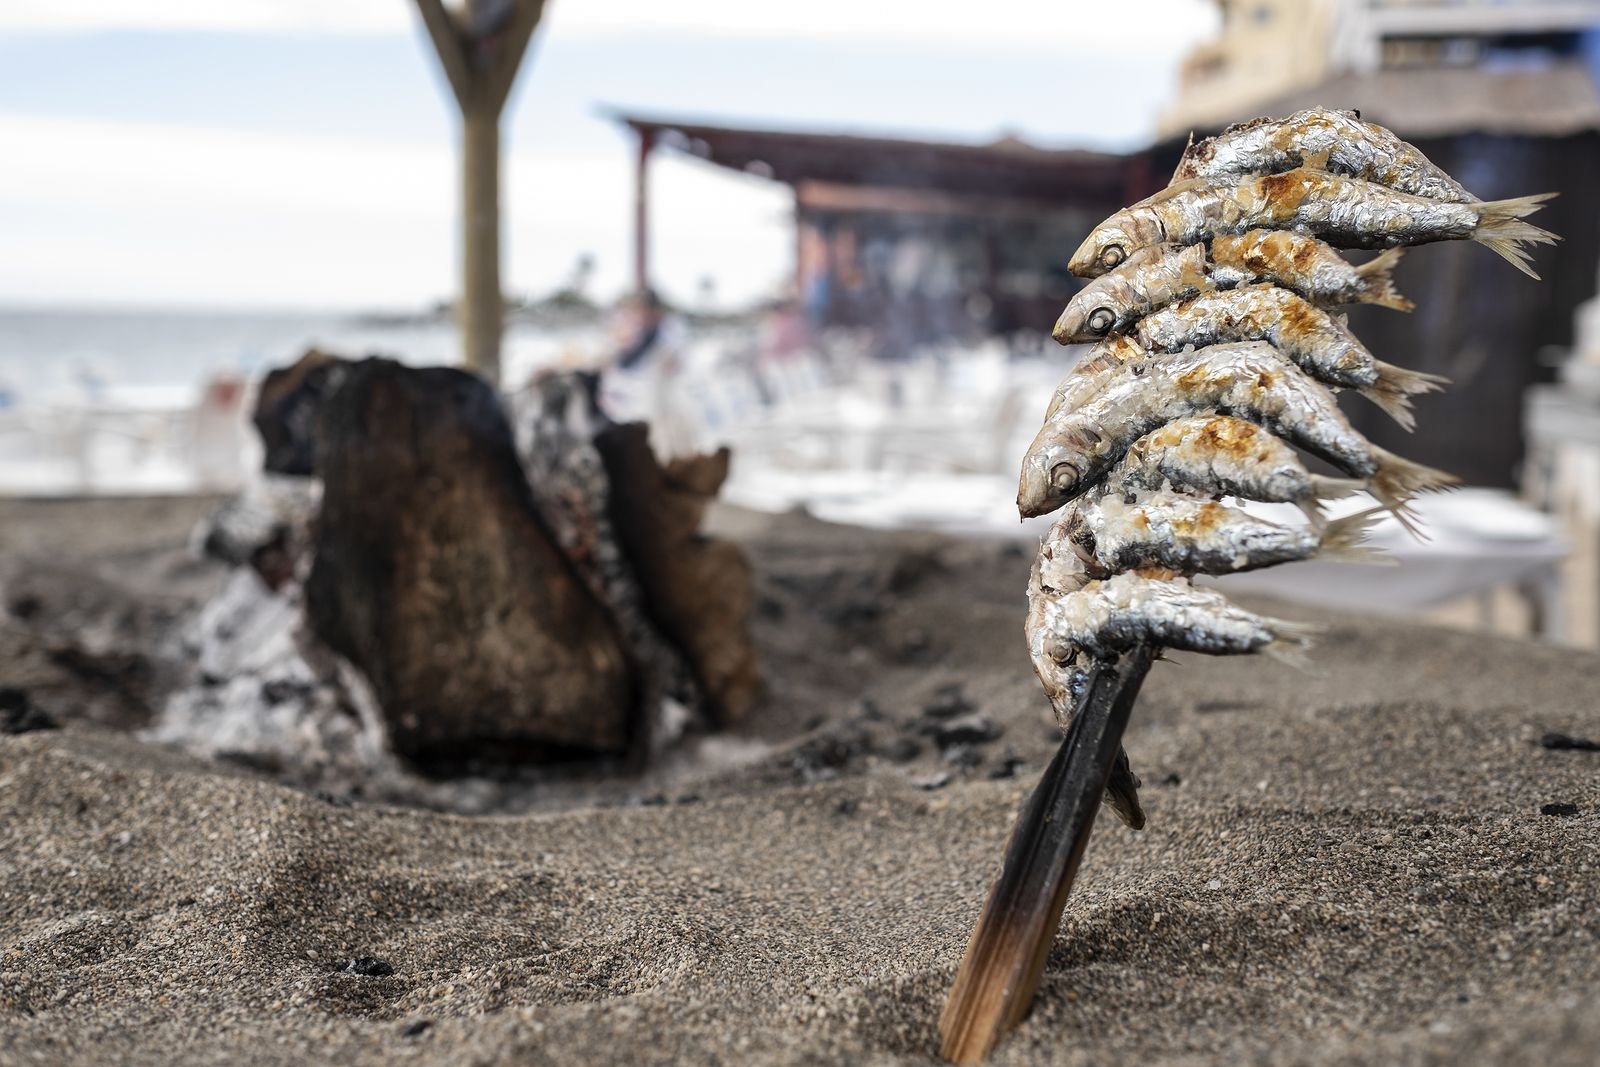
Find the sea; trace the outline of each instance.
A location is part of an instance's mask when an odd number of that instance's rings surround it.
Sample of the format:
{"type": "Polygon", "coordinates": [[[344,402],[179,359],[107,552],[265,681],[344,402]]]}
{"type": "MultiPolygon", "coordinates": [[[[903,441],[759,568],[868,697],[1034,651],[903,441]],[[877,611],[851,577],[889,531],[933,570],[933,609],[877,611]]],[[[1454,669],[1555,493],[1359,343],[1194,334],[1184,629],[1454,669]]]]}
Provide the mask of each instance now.
{"type": "MultiPolygon", "coordinates": [[[[165,409],[193,406],[208,380],[220,375],[256,377],[273,366],[290,364],[312,345],[348,356],[385,355],[414,365],[443,364],[457,360],[458,338],[453,324],[435,321],[406,321],[327,311],[138,310],[58,307],[54,308],[0,308],[0,410],[114,406],[165,409]]],[[[592,358],[603,339],[597,327],[555,328],[525,324],[511,326],[505,341],[503,381],[515,383],[539,366],[562,360],[592,358]]]]}

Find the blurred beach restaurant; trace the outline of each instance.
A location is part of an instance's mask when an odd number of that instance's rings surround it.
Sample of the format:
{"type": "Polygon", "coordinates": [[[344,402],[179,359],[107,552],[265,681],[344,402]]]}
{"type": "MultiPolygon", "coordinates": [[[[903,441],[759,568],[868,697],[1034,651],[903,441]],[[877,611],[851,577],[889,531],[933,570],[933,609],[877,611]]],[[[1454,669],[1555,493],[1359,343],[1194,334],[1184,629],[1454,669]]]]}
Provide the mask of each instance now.
{"type": "MultiPolygon", "coordinates": [[[[736,466],[725,496],[736,504],[775,511],[802,507],[827,520],[1034,541],[1044,526],[1016,522],[1014,472],[1055,384],[1081,351],[1057,348],[1047,332],[1079,283],[1065,269],[1066,258],[1096,221],[1164,186],[1187,140],[1251,115],[1283,115],[1312,104],[1348,108],[1396,131],[1485,200],[1553,190],[1562,193],[1536,220],[1564,239],[1536,253],[1537,284],[1470,242],[1432,247],[1404,258],[1395,277],[1417,312],[1354,307],[1350,324],[1380,358],[1452,379],[1450,390],[1418,400],[1418,433],[1409,436],[1369,405],[1346,404],[1351,420],[1376,443],[1458,474],[1472,489],[1422,502],[1434,537],[1419,545],[1389,523],[1375,535],[1400,569],[1313,564],[1226,580],[1259,592],[1350,608],[1437,612],[1458,621],[1593,646],[1600,643],[1600,220],[1600,2],[1399,2],[1387,0],[1225,0],[1219,36],[1193,49],[1152,142],[1135,151],[1111,152],[1032,144],[1014,135],[973,144],[797,129],[613,106],[602,114],[633,134],[634,204],[633,280],[640,291],[651,285],[651,219],[675,208],[650,188],[651,159],[668,152],[789,187],[793,204],[793,275],[788,289],[745,315],[680,313],[685,327],[675,405],[697,445],[731,444],[736,466]]],[[[0,492],[228,491],[254,474],[247,382],[214,382],[196,408],[142,408],[127,403],[49,410],[0,402],[0,492]]],[[[599,334],[599,321],[533,319],[513,326],[507,386],[599,334]]],[[[420,354],[401,329],[384,340],[415,360],[420,354]]]]}

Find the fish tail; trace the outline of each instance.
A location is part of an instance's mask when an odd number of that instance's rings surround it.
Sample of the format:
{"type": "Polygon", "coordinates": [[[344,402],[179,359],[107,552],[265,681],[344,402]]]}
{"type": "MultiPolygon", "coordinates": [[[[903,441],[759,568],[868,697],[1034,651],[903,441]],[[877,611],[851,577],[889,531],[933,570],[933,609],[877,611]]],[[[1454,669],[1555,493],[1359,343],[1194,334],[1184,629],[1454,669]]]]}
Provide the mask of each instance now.
{"type": "Polygon", "coordinates": [[[1374,383],[1360,388],[1361,394],[1376,405],[1409,432],[1414,429],[1415,418],[1411,408],[1410,396],[1441,390],[1450,381],[1440,376],[1399,367],[1379,361],[1375,363],[1379,375],[1374,383]]]}
{"type": "Polygon", "coordinates": [[[1323,627],[1312,624],[1298,623],[1277,619],[1264,619],[1265,623],[1273,638],[1261,649],[1262,653],[1278,661],[1302,670],[1310,671],[1310,663],[1307,653],[1317,636],[1323,632],[1323,627]]]}
{"type": "Polygon", "coordinates": [[[1360,480],[1335,478],[1318,475],[1310,475],[1310,495],[1295,502],[1314,528],[1321,530],[1328,524],[1323,505],[1323,501],[1344,498],[1365,488],[1366,483],[1360,480]]]}
{"type": "Polygon", "coordinates": [[[1322,503],[1315,495],[1296,500],[1296,505],[1306,517],[1312,528],[1320,530],[1325,527],[1327,520],[1322,503]]]}
{"type": "Polygon", "coordinates": [[[1549,244],[1561,240],[1556,234],[1522,220],[1528,215],[1540,209],[1546,201],[1558,195],[1554,192],[1503,200],[1482,202],[1470,205],[1478,212],[1478,223],[1471,238],[1490,248],[1524,273],[1537,280],[1539,276],[1530,264],[1531,256],[1525,244],[1549,244]]]}
{"type": "Polygon", "coordinates": [[[1397,291],[1391,273],[1404,253],[1404,249],[1397,247],[1385,251],[1369,261],[1356,267],[1356,274],[1362,281],[1361,302],[1373,304],[1401,311],[1412,311],[1414,303],[1397,291]]]}
{"type": "Polygon", "coordinates": [[[1318,554],[1320,558],[1334,561],[1368,563],[1393,563],[1392,559],[1375,550],[1365,542],[1374,524],[1387,509],[1380,507],[1370,509],[1329,522],[1324,530],[1318,554]]]}
{"type": "Polygon", "coordinates": [[[1142,830],[1146,824],[1146,817],[1138,796],[1138,790],[1142,783],[1139,777],[1132,771],[1125,749],[1121,749],[1111,771],[1106,788],[1106,800],[1122,821],[1132,830],[1142,830]]]}
{"type": "Polygon", "coordinates": [[[1407,460],[1383,449],[1374,446],[1372,450],[1378,469],[1369,482],[1369,490],[1391,513],[1411,535],[1420,541],[1425,540],[1414,512],[1408,506],[1408,502],[1418,493],[1444,490],[1459,483],[1459,479],[1448,473],[1407,460]]]}
{"type": "Polygon", "coordinates": [[[1313,474],[1310,479],[1313,497],[1319,500],[1342,499],[1364,488],[1365,483],[1358,479],[1335,478],[1313,474]]]}

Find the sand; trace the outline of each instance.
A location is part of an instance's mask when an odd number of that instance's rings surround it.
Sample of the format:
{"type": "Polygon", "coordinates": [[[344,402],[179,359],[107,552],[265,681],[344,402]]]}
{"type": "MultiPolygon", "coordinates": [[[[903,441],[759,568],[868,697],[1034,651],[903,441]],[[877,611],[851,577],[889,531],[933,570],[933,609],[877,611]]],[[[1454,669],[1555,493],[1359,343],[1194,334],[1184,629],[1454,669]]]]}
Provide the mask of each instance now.
{"type": "MultiPolygon", "coordinates": [[[[762,582],[759,633],[772,690],[743,731],[644,780],[522,790],[511,814],[468,816],[315,797],[238,767],[207,764],[144,744],[77,710],[69,676],[39,683],[66,729],[0,738],[0,1064],[924,1063],[932,1060],[937,1016],[1019,801],[1054,749],[1054,731],[1018,640],[1026,555],[996,546],[723,512],[718,525],[748,545],[762,582]],[[1004,733],[948,764],[921,734],[921,708],[952,682],[1004,733]],[[342,974],[346,958],[381,956],[393,975],[342,974]]],[[[1310,676],[1267,662],[1187,658],[1155,667],[1127,738],[1151,823],[1141,834],[1101,820],[1031,1015],[998,1050],[994,1063],[1594,1063],[1600,1038],[1600,753],[1541,747],[1546,731],[1600,739],[1600,658],[1410,624],[1280,610],[1330,624],[1310,676]]],[[[0,506],[8,596],[39,551],[110,599],[124,577],[136,593],[178,562],[184,511],[82,535],[69,505],[52,514],[0,506]]],[[[44,588],[29,619],[8,618],[13,651],[44,630],[71,586],[44,588]]],[[[207,588],[203,576],[174,571],[174,604],[207,588]]],[[[0,656],[0,686],[16,665],[0,656]]]]}

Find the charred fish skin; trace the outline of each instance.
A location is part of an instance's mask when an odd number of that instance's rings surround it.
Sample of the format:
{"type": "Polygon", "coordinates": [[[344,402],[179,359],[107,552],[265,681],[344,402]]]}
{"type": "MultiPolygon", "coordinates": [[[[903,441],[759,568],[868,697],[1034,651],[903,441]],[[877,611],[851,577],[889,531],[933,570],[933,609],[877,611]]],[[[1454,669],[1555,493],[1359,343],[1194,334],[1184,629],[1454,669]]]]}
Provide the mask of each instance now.
{"type": "Polygon", "coordinates": [[[1194,179],[1225,181],[1253,174],[1268,174],[1308,166],[1376,183],[1419,197],[1448,202],[1472,202],[1478,199],[1416,148],[1381,126],[1360,120],[1358,113],[1317,107],[1306,109],[1280,120],[1262,118],[1231,125],[1220,134],[1189,143],[1173,175],[1173,183],[1194,179]]]}
{"type": "Polygon", "coordinates": [[[1220,655],[1263,653],[1297,663],[1319,628],[1266,617],[1241,609],[1213,590],[1197,589],[1184,579],[1158,578],[1128,571],[1105,580],[1090,581],[1081,589],[1046,599],[1040,621],[1054,639],[1079,647],[1094,655],[1114,654],[1146,641],[1181,650],[1220,655]]]}
{"type": "Polygon", "coordinates": [[[1130,501],[1109,493],[1094,501],[1083,501],[1072,509],[1068,534],[1093,575],[1103,578],[1121,571],[1157,568],[1186,574],[1224,575],[1316,557],[1374,561],[1380,558],[1363,545],[1375,513],[1366,512],[1344,518],[1323,527],[1282,525],[1214,501],[1159,491],[1130,501]]]}
{"type": "Polygon", "coordinates": [[[1281,173],[1240,178],[1235,182],[1214,183],[1199,179],[1180,182],[1110,217],[1093,231],[1069,261],[1069,270],[1086,277],[1097,277],[1119,265],[1138,249],[1165,242],[1189,245],[1218,235],[1241,234],[1257,228],[1294,230],[1317,237],[1337,247],[1378,249],[1448,240],[1472,239],[1489,247],[1535,279],[1524,244],[1553,243],[1555,235],[1522,220],[1555,194],[1541,194],[1501,201],[1460,203],[1419,198],[1378,184],[1302,167],[1281,173]]]}
{"type": "Polygon", "coordinates": [[[1372,386],[1379,380],[1378,361],[1343,324],[1294,293],[1274,285],[1264,284],[1200,295],[1147,316],[1134,326],[1133,335],[1144,349],[1154,352],[1178,352],[1188,346],[1202,346],[1241,341],[1266,341],[1303,370],[1327,384],[1353,388],[1372,386]]]}
{"type": "Polygon", "coordinates": [[[1440,389],[1447,380],[1378,361],[1350,331],[1341,317],[1337,318],[1290,291],[1274,285],[1264,284],[1202,294],[1138,320],[1131,331],[1143,348],[1156,352],[1176,352],[1188,346],[1259,340],[1271,343],[1284,357],[1323,383],[1357,390],[1407,430],[1414,428],[1411,397],[1440,389]]]}
{"type": "Polygon", "coordinates": [[[1059,407],[1042,427],[1023,460],[1018,497],[1019,510],[1024,517],[1045,514],[1076,497],[1101,479],[1137,439],[1173,420],[1187,416],[1216,413],[1237,415],[1256,423],[1355,476],[1367,478],[1380,472],[1375,450],[1345,419],[1331,393],[1261,342],[1244,342],[1161,356],[1151,356],[1104,372],[1095,382],[1099,387],[1082,405],[1059,407]]]}
{"type": "Polygon", "coordinates": [[[1300,507],[1315,520],[1320,519],[1319,501],[1344,496],[1360,488],[1360,482],[1323,478],[1310,473],[1291,446],[1250,421],[1223,414],[1179,418],[1139,438],[1105,480],[1105,492],[1125,496],[1169,489],[1216,498],[1226,496],[1271,503],[1291,503],[1300,507]]]}
{"type": "Polygon", "coordinates": [[[1369,303],[1409,312],[1414,305],[1394,289],[1392,273],[1404,249],[1390,249],[1365,264],[1353,265],[1325,242],[1293,231],[1263,229],[1253,229],[1242,234],[1217,236],[1210,244],[1211,276],[1217,288],[1232,288],[1267,281],[1292,290],[1318,306],[1327,307],[1358,303],[1369,303]]]}
{"type": "Polygon", "coordinates": [[[1211,290],[1228,290],[1264,282],[1286,287],[1318,306],[1368,302],[1408,311],[1412,304],[1393,290],[1391,272],[1402,250],[1389,250],[1371,263],[1353,266],[1322,240],[1292,232],[1258,229],[1239,235],[1215,237],[1210,246],[1162,244],[1135,251],[1123,264],[1093,280],[1071,298],[1051,334],[1061,344],[1090,343],[1130,327],[1145,315],[1211,290]]]}
{"type": "Polygon", "coordinates": [[[1047,420],[1063,407],[1074,408],[1087,401],[1098,389],[1098,378],[1102,373],[1146,357],[1151,354],[1128,335],[1119,334],[1108,338],[1098,344],[1073,366],[1054,392],[1048,405],[1045,416],[1047,420]]]}

